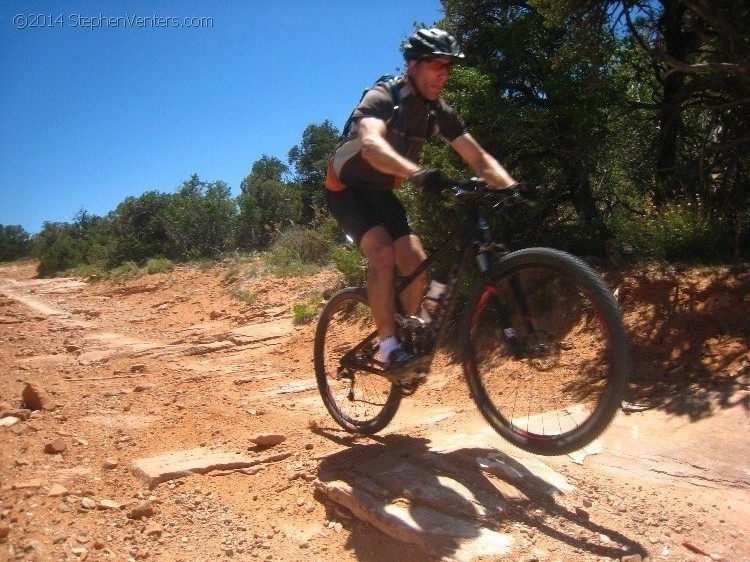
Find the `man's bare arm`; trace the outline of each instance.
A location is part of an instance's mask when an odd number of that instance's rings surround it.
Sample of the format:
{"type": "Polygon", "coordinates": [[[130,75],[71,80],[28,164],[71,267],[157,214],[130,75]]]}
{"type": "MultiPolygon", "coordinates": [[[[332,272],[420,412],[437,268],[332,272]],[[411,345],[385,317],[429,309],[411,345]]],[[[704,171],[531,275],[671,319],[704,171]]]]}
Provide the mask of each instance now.
{"type": "Polygon", "coordinates": [[[359,137],[362,144],[362,156],[368,163],[381,172],[405,178],[409,177],[420,168],[417,164],[399,154],[390,144],[385,137],[387,129],[384,120],[367,116],[359,121],[358,130],[359,137]]]}
{"type": "Polygon", "coordinates": [[[507,187],[517,182],[498,161],[482,148],[476,140],[468,133],[458,137],[452,141],[451,146],[471,167],[477,175],[495,187],[507,187]]]}

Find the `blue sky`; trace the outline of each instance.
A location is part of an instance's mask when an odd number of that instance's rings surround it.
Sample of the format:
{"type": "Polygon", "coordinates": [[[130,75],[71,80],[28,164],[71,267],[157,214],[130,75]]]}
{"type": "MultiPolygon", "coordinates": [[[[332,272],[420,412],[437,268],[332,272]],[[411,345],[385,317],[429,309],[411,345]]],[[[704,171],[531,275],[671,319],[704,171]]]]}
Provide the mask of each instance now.
{"type": "Polygon", "coordinates": [[[299,143],[305,126],[329,119],[340,128],[363,90],[381,74],[400,72],[402,61],[398,46],[413,29],[413,21],[432,24],[443,16],[440,0],[381,0],[377,3],[349,0],[197,1],[23,1],[3,1],[0,6],[0,225],[20,225],[32,235],[40,230],[44,221],[71,222],[82,207],[92,214],[105,215],[126,197],[150,190],[172,192],[195,172],[205,181],[224,180],[235,195],[253,163],[265,154],[286,161],[289,148],[299,143]]]}

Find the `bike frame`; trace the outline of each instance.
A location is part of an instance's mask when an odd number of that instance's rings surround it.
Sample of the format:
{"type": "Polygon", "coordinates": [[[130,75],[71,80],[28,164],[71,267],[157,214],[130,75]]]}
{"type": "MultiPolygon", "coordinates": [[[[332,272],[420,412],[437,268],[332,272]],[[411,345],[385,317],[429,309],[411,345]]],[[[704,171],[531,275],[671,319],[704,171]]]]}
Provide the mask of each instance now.
{"type": "MultiPolygon", "coordinates": [[[[431,344],[427,355],[431,360],[442,339],[446,329],[449,312],[453,309],[458,293],[457,289],[464,275],[469,254],[472,248],[472,230],[478,216],[474,216],[467,219],[444,241],[408,276],[396,275],[395,290],[397,312],[403,314],[404,310],[398,297],[413,281],[451,251],[459,241],[462,256],[457,269],[448,282],[448,301],[443,300],[433,321],[430,326],[431,344]]],[[[341,358],[341,367],[378,374],[382,373],[382,369],[362,362],[357,359],[361,351],[376,338],[378,332],[373,332],[348,352],[341,358]]]]}
{"type": "MultiPolygon", "coordinates": [[[[479,271],[487,278],[488,296],[492,296],[498,313],[499,323],[513,354],[518,358],[524,356],[524,350],[516,332],[512,326],[508,312],[501,300],[494,284],[489,282],[489,273],[492,267],[507,251],[500,252],[489,231],[489,226],[476,207],[471,207],[469,217],[408,277],[397,277],[396,294],[400,294],[414,279],[451,251],[457,242],[461,243],[461,256],[448,281],[448,297],[437,313],[437,317],[430,327],[433,338],[429,353],[430,357],[441,344],[447,328],[448,319],[456,304],[460,287],[465,275],[470,255],[474,254],[479,271]]],[[[514,299],[521,312],[527,332],[533,335],[537,330],[536,322],[528,306],[525,294],[518,279],[514,276],[509,276],[514,299]]]]}
{"type": "MultiPolygon", "coordinates": [[[[424,356],[431,361],[436,351],[441,344],[447,330],[449,315],[454,309],[458,299],[459,289],[467,271],[467,265],[471,255],[475,256],[479,270],[487,276],[491,267],[499,258],[497,245],[492,241],[487,223],[476,208],[472,207],[467,218],[412,272],[408,276],[397,275],[395,283],[396,305],[398,313],[405,314],[398,297],[412,282],[459,246],[460,259],[452,269],[450,277],[447,281],[447,292],[428,328],[430,336],[430,346],[424,356]]],[[[514,355],[520,357],[524,354],[523,348],[510,322],[509,315],[498,294],[494,285],[488,284],[488,295],[494,296],[500,325],[514,355]]],[[[376,338],[376,333],[372,333],[342,358],[341,363],[342,368],[352,368],[376,374],[382,373],[382,369],[356,360],[359,353],[376,338]]],[[[529,311],[524,293],[516,278],[512,278],[511,283],[515,300],[521,311],[526,324],[526,329],[531,333],[535,332],[536,324],[529,311]]]]}

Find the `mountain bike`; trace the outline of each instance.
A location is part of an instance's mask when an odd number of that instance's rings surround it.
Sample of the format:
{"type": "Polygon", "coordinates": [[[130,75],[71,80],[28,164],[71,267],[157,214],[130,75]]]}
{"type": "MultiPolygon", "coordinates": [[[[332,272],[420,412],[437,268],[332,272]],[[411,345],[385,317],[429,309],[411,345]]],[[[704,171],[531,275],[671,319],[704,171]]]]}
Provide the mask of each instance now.
{"type": "Polygon", "coordinates": [[[420,358],[419,366],[410,374],[394,379],[379,360],[376,330],[364,287],[349,287],[335,293],[324,306],[317,325],[314,346],[314,361],[318,388],[328,412],[341,427],[352,433],[373,434],[385,428],[395,415],[403,397],[412,394],[423,382],[450,326],[455,330],[463,371],[472,399],[485,419],[505,440],[522,449],[540,455],[559,455],[579,449],[603,433],[621,404],[630,372],[628,339],[620,311],[608,286],[591,266],[573,255],[550,248],[532,247],[511,252],[492,238],[488,221],[500,217],[529,200],[530,192],[511,188],[494,189],[477,179],[455,185],[449,195],[467,217],[409,276],[396,276],[397,335],[406,349],[420,358]],[[445,280],[446,288],[429,323],[404,313],[397,296],[423,272],[432,272],[439,259],[452,264],[445,280]],[[456,328],[451,315],[461,295],[469,264],[474,261],[481,275],[469,291],[456,328]]]}

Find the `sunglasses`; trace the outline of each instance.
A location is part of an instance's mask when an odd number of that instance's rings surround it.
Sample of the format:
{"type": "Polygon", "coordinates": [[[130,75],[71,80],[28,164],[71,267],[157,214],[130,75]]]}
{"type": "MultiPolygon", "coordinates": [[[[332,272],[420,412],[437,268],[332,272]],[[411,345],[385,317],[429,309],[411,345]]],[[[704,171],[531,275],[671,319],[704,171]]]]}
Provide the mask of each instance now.
{"type": "Polygon", "coordinates": [[[429,70],[436,72],[441,71],[445,69],[449,71],[452,69],[453,63],[450,61],[444,61],[437,59],[423,59],[418,61],[425,64],[429,70]]]}

